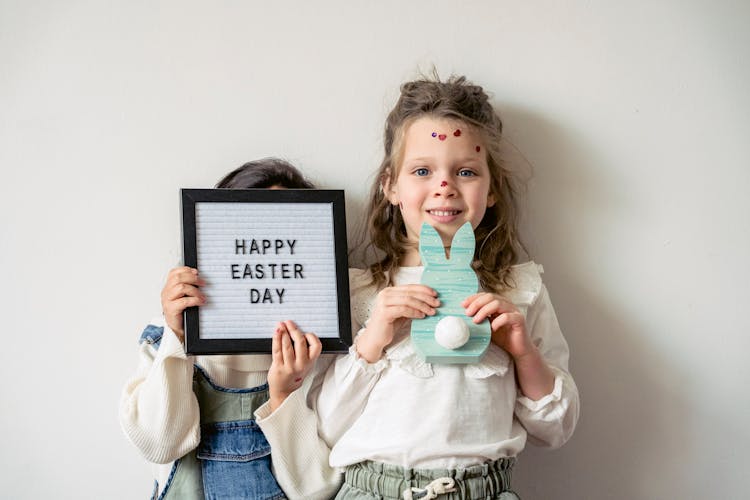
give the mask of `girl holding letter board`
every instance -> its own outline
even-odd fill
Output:
[[[140,340],[140,365],[123,390],[119,413],[120,423],[128,438],[148,461],[153,463],[155,485],[152,498],[182,500],[212,498],[253,499],[298,498],[330,498],[338,488],[340,474],[327,466],[329,450],[323,441],[315,439],[290,456],[272,453],[269,441],[287,440],[289,435],[316,435],[316,418],[304,403],[294,406],[295,418],[281,427],[272,419],[262,420],[286,400],[285,408],[291,408],[298,398],[288,396],[300,388],[321,353],[321,342],[313,333],[302,334],[292,321],[279,322],[272,341],[272,354],[186,356],[184,349],[183,310],[204,304],[206,299],[199,288],[203,283],[197,269],[183,266],[171,269],[161,294],[163,315],[145,328]],[[268,158],[248,163],[230,173],[217,184],[216,188],[314,189],[293,166],[281,160]],[[317,464],[302,477],[294,476],[301,463]]]

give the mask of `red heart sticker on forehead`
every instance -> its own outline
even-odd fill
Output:
[[[443,141],[445,140],[447,136],[445,134],[441,134],[438,136],[439,140]]]
[[[455,137],[459,137],[461,135],[461,131],[460,129],[456,129],[453,134]]]

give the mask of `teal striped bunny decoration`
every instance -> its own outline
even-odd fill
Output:
[[[421,226],[419,249],[424,268],[421,283],[436,290],[441,304],[434,316],[412,320],[411,331],[411,338],[417,352],[429,363],[458,364],[477,363],[488,347],[491,337],[490,325],[487,319],[477,325],[465,313],[461,303],[464,299],[478,292],[478,279],[471,265],[474,256],[475,240],[471,224],[467,222],[455,234],[451,244],[450,259],[446,258],[441,237],[433,227],[425,223]]]

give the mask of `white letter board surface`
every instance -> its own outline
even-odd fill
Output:
[[[185,310],[185,346],[187,354],[271,353],[271,340],[278,322],[289,319],[295,321],[302,331],[316,333],[327,352],[345,352],[351,343],[344,192],[339,190],[182,189],[183,247],[185,265],[198,269],[200,276],[206,283],[202,288],[207,304]]]

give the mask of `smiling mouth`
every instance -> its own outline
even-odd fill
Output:
[[[427,210],[428,213],[435,216],[441,217],[454,216],[459,214],[463,211],[459,210]]]

